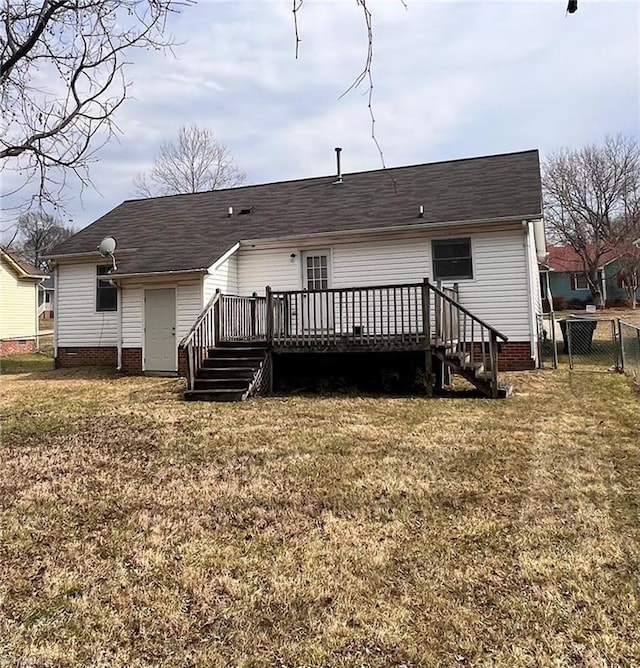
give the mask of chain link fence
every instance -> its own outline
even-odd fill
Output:
[[[559,335],[559,330],[554,313],[544,313],[538,316],[539,354],[542,365],[542,368],[551,368],[556,369],[559,363],[558,354],[557,336]]]
[[[555,368],[566,365],[573,371],[607,372],[612,371],[626,372],[640,380],[640,327],[628,323],[618,318],[603,318],[573,315],[558,319],[554,313],[545,313],[539,317],[538,322],[540,346],[539,350],[543,368]]]
[[[562,353],[567,355],[570,370],[595,371],[609,371],[619,369],[621,365],[616,323],[615,319],[601,319],[586,317],[576,316],[559,321],[563,342]]]
[[[640,380],[640,328],[618,319],[618,337],[620,345],[621,359],[621,365],[624,372],[635,377],[638,380]]]

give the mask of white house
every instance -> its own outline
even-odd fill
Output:
[[[463,337],[467,351],[486,347],[493,331],[500,333],[496,364],[502,369],[531,369],[537,365],[537,315],[542,312],[536,256],[544,257],[540,176],[538,151],[532,151],[298,180],[193,194],[126,201],[57,247],[51,257],[55,262],[55,347],[58,366],[106,364],[130,373],[164,372],[185,374],[194,325],[215,294],[244,296],[245,302],[217,299],[216,334],[222,344],[221,326],[231,340],[261,342],[274,353],[290,351],[303,344],[309,352],[322,338],[322,350],[386,338],[383,347],[414,337],[419,348],[425,342],[424,304],[430,307],[431,336],[445,317],[452,318],[452,305],[434,286],[456,290],[455,324],[471,330],[471,321],[488,325],[487,340],[475,339],[482,325]],[[106,236],[118,241],[113,258],[100,256],[97,248]],[[270,317],[265,316],[266,286],[271,287]],[[427,278],[434,287],[423,299],[421,286]]]

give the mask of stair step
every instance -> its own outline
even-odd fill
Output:
[[[235,347],[226,346],[222,347],[209,348],[208,352],[208,357],[262,357],[265,352],[264,348],[252,346]]]
[[[208,389],[212,390],[223,389],[229,389],[244,390],[248,389],[250,383],[250,379],[221,378],[211,379],[196,378],[194,382],[194,389],[200,389],[204,390]]]
[[[230,389],[221,389],[217,390],[203,389],[186,390],[183,396],[185,400],[192,401],[211,401],[222,402],[241,401],[244,394],[244,390]]]
[[[216,349],[221,348],[259,348],[264,350],[267,346],[266,341],[254,340],[256,341],[224,341],[216,343]]]
[[[224,378],[235,379],[241,379],[250,380],[253,376],[255,372],[254,368],[249,366],[243,367],[233,367],[225,366],[223,367],[203,367],[199,369],[197,379],[220,379]]]
[[[222,368],[233,367],[256,368],[259,366],[263,359],[263,357],[209,357],[203,360],[202,365],[203,368]]]

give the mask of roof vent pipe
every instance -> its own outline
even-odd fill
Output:
[[[228,217],[231,217],[233,214],[233,207],[229,206],[231,207],[228,207],[228,211],[227,213]]]
[[[422,218],[424,217],[424,207],[423,205],[419,205],[419,217]]]
[[[336,154],[337,176],[335,183],[342,183],[343,181],[341,167],[341,154],[342,148],[336,146],[335,150]]]

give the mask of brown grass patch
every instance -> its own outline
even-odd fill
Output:
[[[436,399],[277,398],[225,405],[181,402],[182,381],[59,372],[3,377],[0,477],[0,658],[14,665],[37,659],[44,665],[177,666],[627,666],[640,665],[638,606],[640,472],[638,399],[622,376],[551,372],[511,374],[519,390],[509,401]]]

